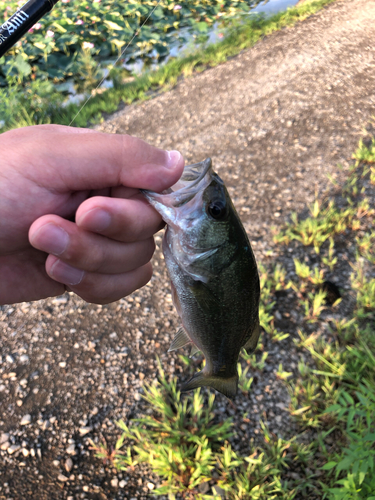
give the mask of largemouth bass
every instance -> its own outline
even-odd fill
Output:
[[[211,158],[186,167],[180,180],[170,189],[160,194],[148,191],[142,191],[148,200],[161,215],[167,225],[163,240],[163,251],[171,282],[173,302],[183,324],[170,346],[169,352],[191,343],[193,354],[201,350],[206,362],[203,370],[195,374],[180,390],[187,391],[203,386],[209,386],[229,397],[234,397],[237,391],[238,382],[237,363],[241,348],[250,353],[255,349],[259,335],[259,302],[260,290],[257,266],[248,238],[223,181],[212,169]]]

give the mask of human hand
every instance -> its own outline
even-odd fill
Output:
[[[127,295],[148,282],[152,274],[150,259],[154,250],[153,236],[163,225],[161,218],[139,192],[139,188],[160,191],[172,186],[182,174],[184,162],[180,153],[160,150],[135,137],[102,133],[92,130],[53,125],[41,125],[12,130],[0,135],[0,269],[0,304],[30,301],[62,294],[66,290],[71,290],[88,302],[108,303]]]

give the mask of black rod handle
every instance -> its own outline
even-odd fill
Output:
[[[0,26],[0,58],[4,55],[8,49],[12,47],[28,30],[48,12],[49,12],[59,0],[30,0],[24,5],[6,21]]]

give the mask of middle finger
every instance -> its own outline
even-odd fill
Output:
[[[76,214],[76,221],[78,226],[85,230],[101,234],[115,240],[125,242],[133,242],[149,238],[164,226],[160,216],[145,199],[139,192],[130,199],[115,198],[98,196],[85,200],[79,207]]]
[[[98,234],[83,230],[74,223],[55,215],[48,215],[40,218],[30,227],[30,243],[37,249],[59,257],[59,259],[73,267],[87,272],[113,274],[128,272],[146,264],[152,257],[155,247],[154,241],[152,237],[143,240],[126,243],[117,241]]]

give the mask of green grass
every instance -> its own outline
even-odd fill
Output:
[[[69,125],[74,118],[73,125],[82,127],[102,121],[104,116],[116,111],[121,103],[129,104],[137,100],[149,99],[154,93],[167,90],[174,86],[180,77],[186,77],[224,62],[229,58],[252,46],[263,37],[283,28],[291,26],[313,14],[334,0],[317,0],[292,8],[268,18],[258,17],[251,18],[246,22],[240,24],[234,22],[227,37],[221,42],[196,51],[185,57],[172,60],[155,72],[146,72],[132,81],[124,80],[123,71],[113,66],[108,77],[113,80],[113,88],[93,95],[82,110],[82,104],[71,104],[64,106],[64,95],[56,90],[51,80],[35,79],[22,84],[17,73],[8,80],[14,83],[5,88],[0,88],[0,131],[36,123],[56,123]],[[89,75],[92,87],[98,83],[100,75],[95,73],[95,62],[89,52],[83,52],[81,56],[80,74]]]
[[[229,500],[305,498],[339,500],[375,500],[375,295],[374,228],[375,184],[371,171],[374,152],[374,140],[367,146],[361,141],[343,186],[336,186],[331,199],[316,201],[306,219],[296,215],[276,236],[281,257],[285,244],[293,245],[293,251],[305,256],[304,260],[294,258],[295,271],[293,279],[286,280],[287,274],[279,262],[260,267],[262,289],[261,304],[261,320],[263,331],[257,353],[250,355],[242,354],[239,364],[240,379],[238,401],[251,392],[254,374],[261,378],[268,354],[265,345],[275,342],[293,341],[301,357],[298,367],[298,376],[291,377],[288,367],[279,366],[277,376],[290,391],[289,412],[296,430],[294,435],[285,430],[277,437],[261,422],[261,438],[250,442],[250,453],[242,456],[231,444],[236,437],[237,431],[231,420],[222,420],[214,413],[216,396],[208,391],[197,391],[181,398],[176,378],[167,379],[161,367],[158,383],[144,387],[144,399],[150,410],[147,415],[128,423],[118,422],[119,428],[122,432],[114,452],[110,455],[104,445],[95,446],[97,457],[111,460],[118,469],[130,471],[142,463],[147,463],[151,471],[160,478],[155,495],[167,494],[169,498],[204,499],[220,498],[219,493]],[[295,328],[291,323],[289,335],[277,330],[274,315],[280,293],[288,293],[289,312],[297,311],[302,319]],[[348,278],[349,290],[342,290],[343,297],[330,305],[321,286],[324,279],[332,276],[332,271]],[[316,227],[317,221],[326,239],[303,239],[307,227]],[[331,226],[332,212],[346,221],[344,230]],[[198,486],[210,480],[211,493],[203,494]],[[180,356],[188,369],[191,362],[188,357]],[[348,260],[336,257],[346,251]]]

